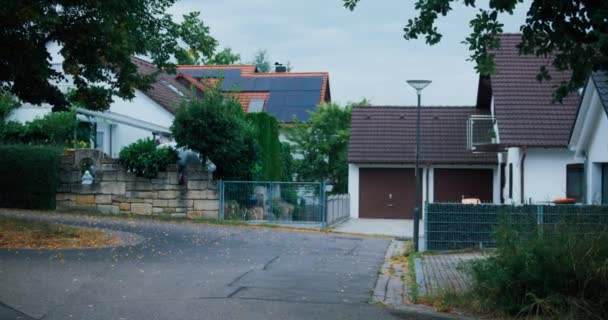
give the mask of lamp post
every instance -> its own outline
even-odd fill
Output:
[[[408,80],[407,83],[415,89],[417,93],[417,98],[418,104],[417,104],[416,127],[416,142],[415,165],[415,196],[414,219],[414,233],[413,237],[414,245],[414,251],[419,252],[419,230],[420,208],[420,178],[419,169],[420,147],[420,127],[421,93],[424,88],[428,86],[431,82],[430,80]]]

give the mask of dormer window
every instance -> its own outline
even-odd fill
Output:
[[[265,99],[252,99],[250,102],[250,103],[247,110],[248,113],[255,113],[264,111],[264,109]]]

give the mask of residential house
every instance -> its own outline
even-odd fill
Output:
[[[575,156],[582,163],[570,169],[568,179],[568,189],[582,196],[583,202],[589,204],[608,204],[608,74],[604,72],[595,72],[590,78],[584,90],[570,137],[569,145]]]
[[[135,97],[131,100],[127,100],[116,97],[108,110],[104,112],[95,112],[87,110],[78,110],[78,117],[80,121],[92,123],[96,136],[93,140],[95,147],[114,157],[118,157],[118,154],[122,148],[140,139],[148,137],[155,137],[162,141],[168,141],[171,126],[174,118],[174,114],[183,98],[188,94],[189,90],[176,81],[174,76],[161,72],[148,90],[135,90]],[[47,104],[37,105],[26,103],[12,113],[9,119],[24,122],[51,112],[52,106]],[[149,74],[157,71],[155,66],[143,60],[136,58],[132,58],[140,73]],[[65,91],[71,88],[71,84],[64,84],[59,87]],[[54,61],[56,69],[61,70],[61,61]]]
[[[177,81],[186,86],[195,85],[199,90],[204,91],[205,82],[210,81],[216,83],[218,79],[222,79],[221,88],[227,95],[234,97],[240,101],[245,112],[256,112],[265,111],[273,115],[282,123],[292,123],[296,118],[300,121],[309,121],[310,113],[315,111],[320,103],[331,101],[331,97],[328,72],[308,72],[304,73],[286,72],[284,67],[278,66],[275,73],[258,73],[255,65],[219,65],[217,66],[182,66],[178,67]]]
[[[532,55],[520,55],[517,46],[521,41],[521,34],[505,34],[500,37],[501,47],[494,51],[496,68],[495,75],[480,77],[477,102],[477,107],[491,114],[490,118],[482,119],[472,118],[470,122],[471,137],[469,147],[476,152],[496,152],[502,181],[502,202],[518,204],[551,202],[556,199],[571,196],[577,198],[579,194],[569,194],[567,188],[568,171],[576,170],[578,161],[574,160],[574,154],[568,147],[568,139],[580,99],[578,93],[572,93],[561,102],[554,102],[553,92],[559,84],[570,77],[569,73],[556,71],[551,65],[553,56],[539,57]],[[485,132],[489,124],[493,122],[495,141],[477,138]],[[536,77],[542,66],[546,66],[551,76],[550,80],[538,81]]]
[[[353,107],[350,144],[348,157],[349,165],[349,191],[351,198],[351,218],[390,218],[409,219],[413,218],[415,178],[416,118],[416,107],[367,107]],[[472,106],[465,107],[421,107],[421,140],[420,157],[422,185],[421,202],[460,202],[462,198],[477,198],[486,203],[499,201],[499,180],[496,155],[488,153],[474,153],[467,149],[467,121],[473,115],[479,114],[480,110]]]
[[[172,75],[162,71],[158,74],[156,82],[147,90],[136,90],[134,99],[126,100],[115,97],[108,111],[102,112],[94,112],[87,110],[78,110],[80,120],[92,123],[96,131],[95,148],[102,150],[113,157],[117,157],[122,148],[142,138],[153,137],[164,142],[170,141],[170,127],[173,123],[174,115],[181,102],[190,97],[192,85],[201,90],[196,93],[200,95],[204,90],[201,80],[213,78],[217,79],[222,78],[226,93],[236,97],[241,101],[246,112],[257,112],[266,111],[278,117],[281,122],[291,122],[295,117],[303,121],[309,120],[309,111],[314,111],[320,102],[330,101],[328,73],[282,73],[258,74],[254,66],[238,66],[180,66],[178,74]],[[9,119],[25,122],[50,112],[52,108],[49,104],[37,105],[25,104],[12,114]],[[158,71],[155,65],[138,58],[131,58],[141,74],[150,74]],[[61,70],[62,57],[55,53],[53,63],[57,70]],[[59,86],[66,91],[70,88],[70,83]],[[236,90],[237,85],[242,89]]]
[[[556,71],[551,67],[552,57],[521,56],[516,46],[520,43],[521,35],[505,34],[500,37],[501,47],[494,51],[497,72],[490,76],[479,76],[477,105],[469,107],[421,107],[421,142],[420,157],[422,185],[421,201],[426,202],[460,202],[462,198],[475,198],[485,203],[542,203],[569,196],[580,199],[581,191],[570,187],[580,173],[583,161],[574,157],[575,152],[568,148],[570,132],[580,98],[575,92],[559,103],[553,103],[553,92],[560,82],[569,78],[569,74]],[[351,138],[349,148],[349,192],[351,196],[351,218],[409,218],[413,216],[415,176],[416,107],[362,107],[353,109]],[[541,83],[535,78],[542,66],[547,66],[552,78]],[[596,172],[587,174],[596,177]]]

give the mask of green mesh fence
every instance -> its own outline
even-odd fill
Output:
[[[520,206],[506,205],[473,205],[432,203],[434,204],[426,204],[426,220],[424,221],[426,245],[427,250],[449,250],[471,248],[484,248],[496,246],[493,235],[495,228],[500,222],[511,224],[519,229],[524,235],[528,232],[534,232],[541,225],[544,232],[549,232],[559,224],[565,224],[581,233],[591,233],[599,229],[608,227],[608,206],[556,205],[524,205]]]
[[[315,223],[325,223],[325,210],[324,187],[322,183],[284,182],[239,181],[222,181],[220,188],[220,218],[224,220],[266,222]]]

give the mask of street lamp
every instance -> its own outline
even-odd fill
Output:
[[[416,143],[415,166],[415,196],[414,219],[414,233],[413,237],[414,243],[414,251],[417,252],[419,251],[419,230],[420,208],[420,181],[419,168],[420,146],[420,125],[421,93],[424,88],[428,86],[432,82],[429,80],[408,80],[407,83],[415,89],[417,93],[418,102],[417,107],[416,130]]]

